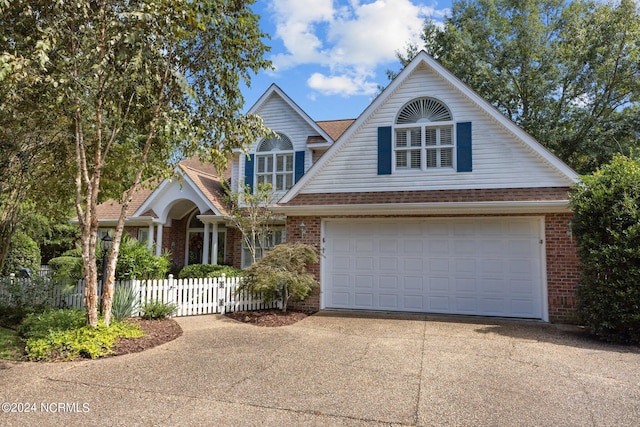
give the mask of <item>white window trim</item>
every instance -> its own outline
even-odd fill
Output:
[[[270,176],[272,189],[274,191],[286,191],[292,187],[294,183],[295,165],[295,152],[292,150],[277,150],[279,151],[259,152],[255,152],[255,160],[256,164],[254,172],[254,182],[256,186],[260,183],[259,177],[265,176]],[[292,159],[291,166],[292,166],[290,171],[279,171],[277,168],[277,164],[278,156],[288,156],[290,155]],[[271,158],[273,167],[271,172],[259,172],[259,168],[260,158]],[[278,175],[285,176],[285,188],[278,189],[276,184]],[[287,176],[290,177],[289,181],[292,185],[286,186]],[[284,160],[282,165],[286,167],[286,160]]]
[[[456,151],[456,121],[421,122],[402,124],[394,124],[392,127],[392,174],[429,173],[447,171],[455,171],[457,163]],[[425,128],[442,128],[445,127],[451,127],[451,145],[444,145],[426,146],[425,135],[426,135]],[[427,168],[427,162],[426,155],[427,151],[437,150],[443,148],[452,148],[452,162],[451,166]],[[415,128],[421,128],[421,145],[413,147],[410,146],[398,148],[396,146],[397,130],[402,129],[412,129]],[[398,168],[396,153],[403,151],[412,151],[420,149],[420,168]],[[441,158],[438,156],[438,164]]]

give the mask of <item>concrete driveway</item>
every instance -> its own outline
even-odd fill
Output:
[[[260,328],[235,322],[217,315],[176,319],[185,330],[182,338],[146,352],[101,360],[72,363],[0,363],[0,402],[15,403],[1,408],[20,412],[0,412],[0,426],[141,425],[279,426],[284,425],[353,426],[367,425],[578,426],[638,425],[640,421],[640,352],[637,347],[610,346],[584,337],[576,328],[528,322],[476,318],[324,312],[289,327]]]

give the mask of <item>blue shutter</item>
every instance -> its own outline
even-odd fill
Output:
[[[392,128],[388,125],[387,127],[378,127],[378,175],[386,175],[391,174],[392,170]]]
[[[250,192],[253,193],[254,179],[254,174],[255,154],[251,155],[247,155],[245,158],[245,171],[244,184],[250,186]]]
[[[294,183],[299,181],[300,178],[304,175],[305,157],[305,151],[299,151],[295,152],[295,160],[294,179]]]
[[[456,124],[456,136],[457,168],[457,172],[472,172],[472,126],[471,122],[461,122]]]

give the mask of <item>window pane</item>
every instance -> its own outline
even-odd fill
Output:
[[[284,188],[284,179],[283,175],[279,174],[277,175],[276,176],[276,190],[283,190]]]
[[[285,164],[286,168],[285,170],[289,172],[293,171],[294,157],[292,154],[288,154],[287,156],[286,154],[286,160]]]
[[[437,161],[436,150],[427,150],[426,154],[427,160],[427,168],[433,168],[437,167]]]
[[[437,144],[437,129],[435,128],[426,128],[425,131],[425,144],[428,146],[433,146]]]
[[[284,169],[284,156],[278,155],[276,158],[276,171],[283,171]]]
[[[407,166],[407,152],[405,151],[398,151],[400,152],[396,152],[396,167],[399,168],[406,168]]]
[[[293,186],[293,176],[292,174],[289,174],[285,175],[285,189],[289,189],[290,188]]]
[[[407,147],[407,145],[408,131],[404,130],[397,130],[396,133],[396,137],[395,146],[398,147]]]
[[[421,167],[421,150],[413,150],[409,153],[411,153],[411,168],[414,169],[420,169]]]
[[[422,145],[421,138],[421,129],[419,128],[417,129],[412,129],[410,130],[411,144],[412,147],[419,147]]]
[[[273,172],[273,158],[272,156],[268,156],[267,158],[266,156],[266,168],[265,172]]]
[[[440,145],[452,145],[452,127],[443,127],[445,128],[440,128]]]
[[[257,156],[257,171],[258,173],[262,173],[266,171],[265,170],[266,158],[263,156]]]
[[[440,154],[441,162],[440,167],[452,167],[452,159],[453,149],[451,148],[444,148],[440,150]]]

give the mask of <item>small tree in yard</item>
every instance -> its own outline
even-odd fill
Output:
[[[318,286],[318,282],[313,275],[307,272],[307,264],[318,263],[318,257],[315,247],[300,243],[287,243],[276,246],[259,260],[246,269],[239,291],[247,290],[256,293],[261,293],[264,302],[269,303],[279,298],[283,299],[282,311],[286,312],[289,299],[293,298],[302,300],[308,296],[312,290]]]
[[[640,344],[640,160],[634,160],[618,155],[610,163],[591,175],[582,177],[582,182],[576,185],[571,197],[571,206],[574,212],[573,229],[579,248],[581,267],[581,276],[578,292],[578,305],[580,314],[585,324],[593,334],[607,341]]]
[[[265,248],[266,240],[272,220],[274,215],[269,208],[273,203],[272,190],[271,184],[267,183],[260,183],[255,187],[255,191],[248,185],[243,186],[241,191],[237,192],[233,192],[229,189],[226,190],[226,199],[229,211],[228,217],[233,225],[241,232],[244,245],[249,251],[252,257],[251,264],[255,263],[262,253]]]

